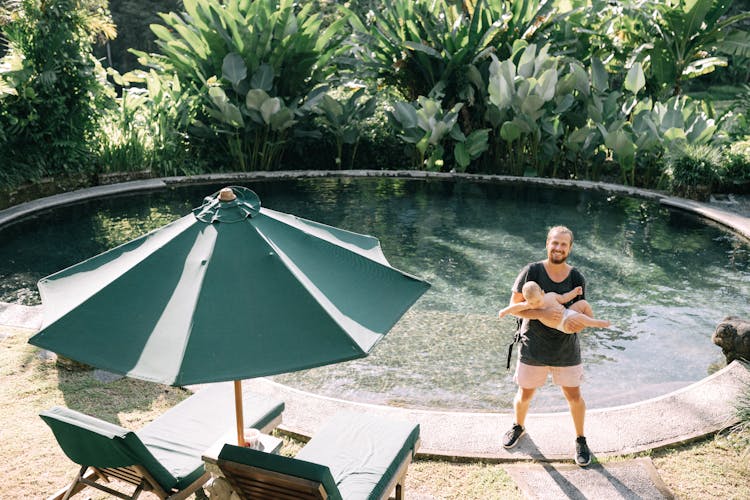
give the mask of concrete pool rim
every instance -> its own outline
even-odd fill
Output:
[[[278,180],[337,178],[390,178],[420,180],[460,180],[473,182],[506,184],[517,183],[555,188],[572,188],[609,193],[651,200],[666,206],[687,211],[723,226],[750,241],[750,218],[722,210],[708,204],[676,197],[657,191],[604,182],[495,175],[433,172],[402,170],[359,170],[313,171],[292,171],[245,172],[157,178],[99,185],[45,197],[22,203],[0,210],[0,227],[16,222],[42,211],[98,198],[152,191],[185,185],[190,185]]]

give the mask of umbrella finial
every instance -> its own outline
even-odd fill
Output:
[[[227,187],[220,190],[219,193],[218,200],[226,202],[235,200],[237,197],[234,192],[230,187]]]
[[[261,203],[256,193],[247,188],[239,186],[227,186],[216,192],[209,197],[205,198],[203,205],[193,210],[195,217],[199,220],[206,223],[211,223],[222,222],[227,223],[240,222],[253,217],[259,214],[261,209]]]

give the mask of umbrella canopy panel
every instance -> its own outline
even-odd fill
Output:
[[[385,335],[405,312],[428,288],[429,284],[389,266],[376,238],[345,231],[261,207],[254,192],[235,186],[236,200],[220,201],[218,196],[209,199],[193,214],[135,240],[39,281],[45,312],[44,328],[29,342],[99,368],[150,381],[178,385],[241,379],[289,372],[362,357]]]

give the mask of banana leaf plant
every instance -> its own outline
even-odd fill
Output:
[[[528,44],[518,41],[514,50],[514,57],[501,61],[492,55],[488,88],[489,100],[494,106],[486,116],[498,136],[505,144],[505,159],[511,174],[518,175],[529,173],[541,175],[540,170],[559,152],[557,142],[563,132],[563,125],[560,121],[560,115],[569,109],[572,103],[570,95],[558,93],[557,86],[562,72],[558,69],[559,57],[548,55],[549,45],[545,45],[538,50],[535,44]]]
[[[420,96],[416,103],[396,102],[388,114],[394,127],[400,132],[399,137],[406,142],[414,145],[417,153],[417,168],[435,171],[448,169],[444,158],[448,141],[453,140],[450,144],[454,149],[455,170],[464,171],[472,161],[480,156],[487,149],[489,129],[481,129],[473,131],[466,137],[457,123],[463,103],[458,103],[450,111],[444,111],[440,100]]]
[[[144,63],[162,72],[178,74],[183,82],[203,99],[206,111],[196,124],[226,142],[226,146],[234,161],[243,169],[264,169],[272,167],[278,160],[288,140],[298,132],[297,126],[312,119],[311,100],[321,93],[321,87],[337,72],[334,60],[347,50],[342,43],[348,35],[345,16],[326,24],[313,2],[301,3],[288,0],[183,0],[185,12],[161,14],[164,25],[155,24],[150,27],[157,37],[160,53],[150,54],[134,51]]]
[[[351,149],[349,164],[353,166],[361,133],[360,123],[373,115],[376,103],[374,98],[366,96],[366,88],[358,87],[346,99],[338,100],[327,94],[323,95],[312,108],[319,116],[319,120],[327,132],[333,136],[336,144],[336,155],[335,162],[338,169],[342,168],[344,145],[349,145]]]
[[[673,95],[680,95],[685,81],[714,71],[716,67],[727,65],[727,55],[750,57],[750,32],[741,29],[742,23],[750,18],[750,10],[728,17],[724,16],[733,4],[732,0],[676,0],[669,2],[647,0],[633,2],[628,10],[629,14],[641,22],[642,30],[633,34],[639,38],[641,45],[633,51],[635,58],[646,66],[647,74],[657,88],[667,89]]]
[[[663,102],[654,100],[647,96],[639,99],[638,95],[646,85],[643,69],[639,63],[635,63],[627,73],[623,86],[624,92],[614,91],[608,94],[606,101],[601,107],[604,112],[598,115],[601,119],[596,125],[603,139],[604,144],[611,152],[614,159],[621,166],[622,182],[626,184],[635,185],[638,164],[649,164],[652,158],[663,156],[665,152],[672,151],[687,144],[704,145],[711,142],[718,128],[708,111],[691,99],[684,96],[674,96]]]
[[[418,97],[435,95],[435,89],[440,89],[442,105],[447,112],[458,103],[464,103],[461,109],[461,122],[467,133],[482,127],[482,118],[486,103],[486,83],[489,55],[502,45],[512,14],[508,2],[482,0],[461,3],[442,0],[385,0],[382,8],[368,17],[352,15],[354,53],[360,68],[398,89],[408,101],[416,101]]]

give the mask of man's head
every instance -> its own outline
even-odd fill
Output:
[[[550,229],[547,236],[546,247],[549,262],[553,264],[561,264],[565,262],[570,253],[573,242],[573,234],[571,230],[564,226],[555,226]]]
[[[544,291],[541,288],[536,282],[532,281],[528,281],[523,285],[522,290],[522,294],[527,303],[533,308],[540,308],[543,304]]]

